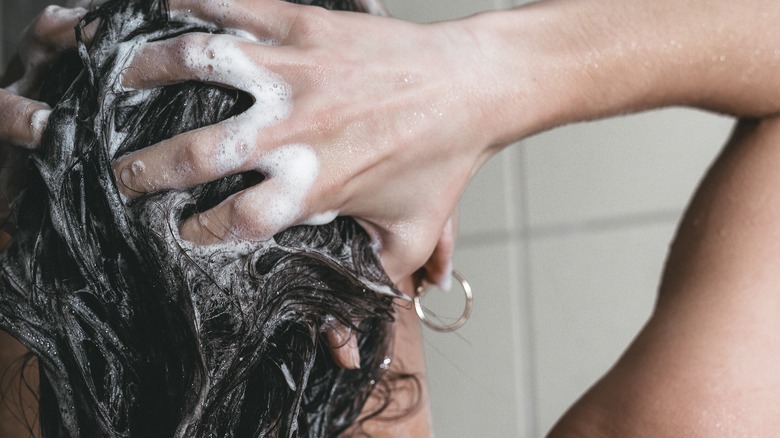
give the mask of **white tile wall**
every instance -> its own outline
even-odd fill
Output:
[[[429,381],[436,434],[441,437],[473,437],[500,438],[518,436],[519,431],[529,431],[531,426],[530,393],[522,379],[527,357],[517,353],[524,350],[524,339],[519,335],[525,331],[518,326],[526,322],[517,319],[517,311],[520,307],[513,277],[507,274],[518,261],[516,245],[497,243],[460,249],[455,260],[460,271],[467,277],[475,291],[473,315],[467,324],[456,333],[442,334],[424,329],[427,362],[429,367]],[[459,288],[455,288],[449,293],[440,292],[425,303],[438,314],[443,313],[447,307],[453,308],[445,313],[453,319],[460,314],[462,301]]]
[[[491,241],[505,241],[508,230],[519,231],[521,226],[513,210],[516,206],[515,194],[519,192],[519,173],[514,169],[509,168],[508,162],[515,163],[519,160],[509,158],[508,154],[517,152],[506,150],[503,154],[488,162],[475,177],[470,184],[461,201],[459,211],[459,228],[461,240],[464,245],[468,245],[472,243]],[[514,185],[506,178],[514,178],[516,183]]]
[[[481,11],[501,8],[511,4],[511,0],[430,0],[426,1],[412,0],[384,0],[392,16],[418,22],[431,22],[458,18],[468,16]]]
[[[691,110],[671,109],[593,123],[574,125],[524,141],[523,167],[524,173],[523,195],[526,200],[528,283],[532,312],[533,403],[538,434],[546,431],[565,410],[614,363],[650,314],[666,253],[678,220],[699,180],[728,136],[732,123],[729,119]]]
[[[532,315],[534,340],[532,353],[536,379],[535,408],[540,430],[548,430],[565,410],[614,363],[641,327],[651,312],[664,258],[676,226],[674,220],[663,223],[533,238],[529,241],[531,286],[533,291]]]
[[[649,113],[565,127],[526,140],[528,160],[525,167],[526,185],[528,196],[528,221],[531,227],[541,227],[618,217],[632,217],[666,211],[677,211],[686,205],[690,194],[715,153],[723,143],[732,125],[731,120],[692,110],[668,109]]]

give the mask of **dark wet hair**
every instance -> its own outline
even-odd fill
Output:
[[[393,298],[399,294],[383,271],[367,235],[351,218],[340,218],[328,225],[294,227],[263,243],[194,247],[178,238],[178,225],[190,215],[211,207],[233,193],[263,179],[252,171],[191,189],[150,194],[127,204],[118,192],[110,163],[115,157],[183,132],[223,120],[244,111],[252,102],[241,92],[198,83],[186,83],[143,92],[120,90],[115,76],[127,60],[118,43],[137,39],[160,40],[188,32],[220,32],[204,24],[172,21],[163,0],[112,0],[85,16],[81,26],[100,18],[99,29],[91,45],[80,44],[79,59],[65,59],[53,69],[40,95],[54,107],[40,150],[34,153],[27,187],[15,212],[17,229],[12,246],[0,257],[0,327],[16,337],[38,358],[40,373],[40,421],[43,436],[122,437],[335,436],[353,425],[372,391],[381,393],[386,405],[392,392],[381,385],[400,377],[386,374],[390,346]],[[357,330],[361,359],[360,370],[343,370],[334,365],[320,333],[336,321]]]

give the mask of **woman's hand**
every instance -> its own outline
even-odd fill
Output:
[[[28,152],[23,149],[35,149],[38,145],[43,131],[48,120],[50,109],[47,104],[34,100],[37,96],[41,77],[63,52],[75,47],[76,42],[74,29],[85,10],[80,8],[70,9],[53,6],[42,12],[26,30],[20,43],[18,54],[13,59],[0,83],[4,88],[0,89],[0,229],[0,242],[4,246],[14,227],[10,218],[11,205],[25,183]],[[16,145],[22,148],[11,147],[7,145]]]
[[[354,216],[375,239],[386,270],[395,281],[413,273],[430,258],[462,192],[478,168],[495,150],[498,116],[488,104],[495,101],[490,77],[483,73],[479,42],[459,23],[419,25],[381,17],[332,11],[269,0],[239,0],[229,3],[175,0],[171,8],[227,28],[240,29],[243,36],[191,34],[142,46],[124,75],[123,86],[141,89],[190,80],[210,82],[245,91],[255,99],[255,105],[241,115],[214,126],[192,131],[126,156],[115,163],[115,171],[122,190],[131,198],[155,190],[190,187],[238,172],[259,171],[266,180],[189,219],[181,227],[182,236],[201,245],[240,239],[266,239],[291,225],[327,222],[337,215]],[[450,275],[446,267],[452,247],[452,233],[444,235],[430,271],[434,281],[442,282]]]
[[[74,28],[86,11],[81,8],[64,8],[56,6],[50,6],[40,14],[26,30],[22,38],[17,55],[13,59],[2,81],[3,87],[0,91],[0,141],[32,149],[38,146],[50,112],[50,107],[44,103],[35,101],[42,76],[63,52],[75,48],[76,42]]]

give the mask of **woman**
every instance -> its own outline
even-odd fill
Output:
[[[36,167],[14,212],[15,239],[3,256],[0,277],[0,325],[31,350],[40,369],[40,383],[22,371],[20,387],[5,387],[5,400],[39,392],[40,422],[24,413],[28,432],[49,436],[323,436],[372,431],[367,419],[412,413],[422,394],[418,377],[390,370],[392,303],[400,295],[380,267],[368,238],[353,220],[343,219],[316,227],[299,227],[264,241],[196,247],[178,237],[179,222],[263,178],[259,172],[247,172],[193,189],[143,197],[125,205],[112,178],[111,160],[150,142],[222,120],[236,119],[269,109],[240,92],[196,84],[165,87],[151,93],[123,89],[116,77],[124,72],[132,49],[141,43],[194,32],[209,34],[223,31],[201,21],[169,19],[166,2],[114,0],[87,15],[81,27],[100,21],[89,42],[79,44],[80,61],[67,57],[57,63],[41,88],[40,97],[54,107],[40,150],[32,155]],[[360,349],[346,364],[340,349]]]
[[[550,434],[554,436],[775,436],[778,426],[777,319],[778,249],[777,178],[780,99],[777,84],[780,6],[772,0],[627,2],[612,0],[551,0],[508,11],[488,13],[456,21],[421,26],[384,19],[332,13],[265,0],[238,0],[227,11],[215,3],[183,0],[173,6],[282,43],[278,48],[245,43],[242,54],[287,79],[303,109],[265,131],[269,134],[251,148],[261,155],[285,143],[314,143],[328,163],[318,178],[317,190],[307,197],[302,217],[333,210],[359,218],[381,244],[383,264],[395,279],[423,266],[465,185],[485,160],[512,141],[564,124],[672,105],[688,105],[729,114],[744,120],[720,159],[703,183],[682,224],[671,252],[654,316],[617,365],[573,407]],[[134,60],[137,70],[125,77],[125,86],[144,88],[158,84],[206,77],[208,72],[177,63],[176,47],[203,48],[204,40],[186,39],[150,45]],[[119,174],[134,161],[159,161],[156,168],[130,174],[125,180],[129,192],[166,187],[162,169],[174,168],[169,158],[198,146],[185,135],[157,145],[114,164]],[[8,112],[3,136],[34,143],[34,130],[29,130],[30,112]],[[205,170],[171,182],[185,185],[198,184],[221,174]],[[206,214],[232,225],[241,225],[227,206]],[[191,241],[207,242],[210,236],[194,223],[183,228]],[[244,230],[249,237],[274,234],[273,226]],[[262,8],[270,14],[259,20],[250,12]],[[6,93],[5,98],[17,105],[27,102]],[[318,56],[317,68],[303,61]],[[317,39],[326,32],[335,39]]]

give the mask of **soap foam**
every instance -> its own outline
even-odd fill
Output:
[[[213,147],[210,163],[214,173],[223,175],[252,170],[262,173],[266,178],[259,187],[251,188],[239,194],[235,201],[236,212],[243,218],[251,218],[230,233],[238,239],[266,239],[277,232],[295,223],[319,225],[331,222],[338,216],[338,210],[319,212],[302,218],[304,204],[319,172],[319,160],[313,148],[305,144],[284,145],[263,154],[255,152],[262,130],[279,123],[289,117],[293,107],[291,86],[280,77],[257,63],[240,47],[247,40],[231,35],[208,35],[204,45],[187,48],[179,55],[186,69],[198,73],[199,80],[219,84],[246,92],[254,101],[249,109],[220,123],[222,131],[221,138]],[[143,43],[157,38],[153,33],[119,44],[117,58],[127,60],[124,65],[129,65]],[[151,90],[135,90],[122,87],[120,78],[127,66],[116,69],[116,82],[117,94],[123,93],[124,105],[147,99]],[[109,142],[115,149],[126,135],[114,129],[107,129],[113,137]],[[174,17],[190,23],[203,22],[183,13],[176,13]],[[193,171],[190,166],[178,165],[170,170],[180,174]],[[107,97],[103,107],[111,107],[115,97]],[[129,22],[139,17],[128,17]],[[259,236],[257,230],[263,230]],[[116,154],[116,149],[109,152]]]
[[[304,144],[294,144],[278,148],[261,156],[255,169],[264,174],[267,178],[260,186],[246,191],[243,195],[236,199],[235,207],[241,217],[254,219],[249,227],[264,230],[267,234],[254,236],[252,229],[236,229],[237,234],[252,238],[262,239],[294,223],[299,220],[305,200],[319,172],[319,160],[312,148]]]

